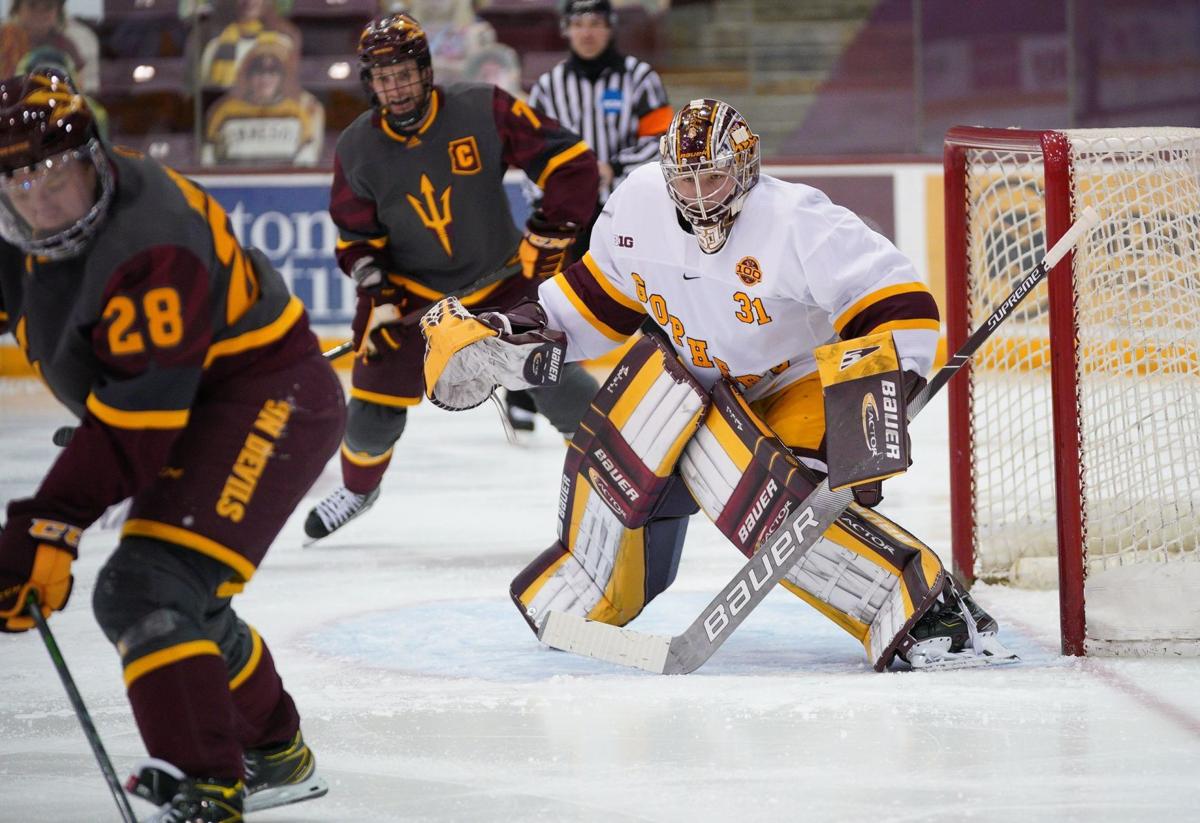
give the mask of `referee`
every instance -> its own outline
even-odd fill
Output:
[[[667,131],[673,114],[660,76],[648,63],[632,55],[622,55],[614,45],[615,14],[610,0],[566,0],[560,27],[569,44],[569,56],[536,80],[527,102],[580,136],[596,154],[600,176],[599,201],[591,222],[595,220],[612,190],[636,167],[657,158],[659,137]],[[515,430],[532,431],[535,419],[532,400],[525,392],[506,391],[506,415]],[[577,237],[563,265],[581,258],[589,246],[591,223]],[[534,203],[540,194],[531,182],[525,189]]]
[[[600,200],[602,204],[617,184],[634,168],[657,157],[659,136],[667,131],[672,115],[665,89],[657,72],[646,61],[619,52],[614,45],[615,14],[610,0],[566,0],[560,27],[569,44],[570,55],[538,78],[531,91],[528,102],[579,135],[596,152],[600,173]],[[580,235],[586,250],[587,232]]]

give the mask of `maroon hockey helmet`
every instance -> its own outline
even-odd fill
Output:
[[[0,81],[0,236],[23,251],[52,259],[61,259],[78,253],[88,243],[102,224],[114,195],[115,184],[111,165],[99,137],[92,111],[64,73],[54,68],[39,68],[30,73]]]
[[[736,109],[721,101],[712,99],[691,100],[675,114],[666,134],[660,138],[660,162],[670,198],[692,227],[702,251],[713,254],[723,246],[734,221],[750,191],[758,181],[760,168],[759,138]]]
[[[373,19],[363,30],[359,40],[358,53],[361,83],[371,99],[371,104],[388,117],[389,121],[403,130],[411,129],[423,120],[428,109],[433,89],[433,76],[431,54],[426,34],[418,22],[411,16],[401,13]],[[392,110],[377,95],[372,83],[372,70],[399,64],[410,60],[414,61],[420,74],[420,88],[415,95],[415,104],[401,111]]]

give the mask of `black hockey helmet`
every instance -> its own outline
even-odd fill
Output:
[[[425,32],[418,22],[408,14],[399,13],[374,19],[363,29],[359,39],[358,54],[361,82],[371,101],[371,106],[378,108],[395,125],[404,130],[413,128],[423,120],[428,109],[433,89],[433,77],[431,53]],[[375,93],[372,83],[371,70],[398,64],[409,60],[414,60],[421,76],[421,88],[416,105],[402,112],[390,111]]]
[[[560,28],[564,33],[571,18],[588,14],[593,14],[604,17],[610,28],[615,28],[617,19],[611,0],[564,0],[560,22]]]
[[[38,67],[28,74],[15,76],[0,82],[0,236],[23,251],[52,259],[72,257],[88,244],[103,222],[116,190],[111,164],[100,140],[93,112],[63,71],[52,67]]]

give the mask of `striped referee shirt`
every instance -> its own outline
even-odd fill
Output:
[[[648,63],[633,56],[623,55],[611,47],[592,61],[584,61],[573,54],[539,77],[529,95],[529,104],[559,121],[562,125],[578,134],[594,150],[598,162],[611,164],[614,172],[612,187],[616,186],[633,168],[657,158],[658,137],[668,129],[672,113],[664,86],[658,74]],[[601,187],[600,202],[606,200],[612,188]]]

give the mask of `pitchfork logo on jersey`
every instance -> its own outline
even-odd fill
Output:
[[[735,265],[735,272],[741,281],[747,286],[754,286],[762,280],[762,272],[761,267],[757,259],[751,256],[745,256]]]

